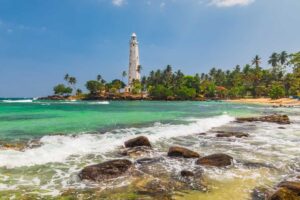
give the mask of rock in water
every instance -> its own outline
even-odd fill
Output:
[[[259,117],[255,117],[241,118],[237,118],[237,122],[256,122],[254,121],[266,122],[282,124],[290,124],[290,121],[288,116],[286,115],[279,115],[276,114],[267,116]]]
[[[286,188],[290,190],[300,194],[300,182],[288,181],[283,181],[285,182],[281,182],[278,186],[279,187]]]
[[[232,162],[233,158],[231,156],[224,154],[214,154],[200,158],[196,161],[196,164],[201,165],[211,166],[222,167],[228,166],[232,164]]]
[[[182,147],[172,146],[174,147],[170,147],[168,152],[168,156],[172,157],[176,157],[193,158],[198,158],[201,156],[196,152],[192,151],[186,148]]]
[[[83,169],[80,173],[79,176],[81,180],[85,180],[84,179],[88,180],[97,181],[103,181],[109,179],[116,178],[126,173],[132,166],[133,165],[131,161],[124,159],[119,159],[117,160],[113,160],[105,162],[95,165],[88,166]]]
[[[141,146],[146,146],[151,147],[150,141],[149,141],[147,137],[143,136],[140,136],[129,140],[125,142],[125,147],[128,148],[136,147]]]
[[[195,174],[191,171],[185,170],[183,170],[180,172],[181,176],[186,177],[193,177],[194,175]]]
[[[300,182],[296,181],[284,181],[280,183],[279,183],[277,187],[277,189],[273,194],[269,194],[266,196],[268,196],[267,200],[300,200]]]
[[[249,137],[249,134],[240,132],[229,132],[219,131],[217,135],[215,136],[218,137],[237,137],[235,138]]]

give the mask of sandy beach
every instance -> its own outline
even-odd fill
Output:
[[[280,106],[300,106],[300,101],[296,99],[287,98],[283,98],[274,100],[270,98],[258,98],[254,99],[244,99],[228,100],[225,101],[229,102],[242,103],[259,104],[267,105]]]

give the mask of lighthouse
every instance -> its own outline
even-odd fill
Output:
[[[133,80],[139,80],[140,82],[140,70],[139,53],[139,49],[138,44],[137,37],[135,33],[134,32],[131,36],[130,43],[129,62],[128,80],[128,83],[129,91],[132,86]]]

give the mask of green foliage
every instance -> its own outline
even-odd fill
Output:
[[[173,92],[171,90],[160,84],[150,88],[149,91],[149,95],[157,99],[168,99],[168,98],[173,96]]]
[[[131,93],[136,95],[147,90],[150,97],[163,100],[168,99],[191,100],[201,97],[208,98],[218,98],[222,99],[227,98],[260,97],[269,97],[276,98],[293,95],[293,96],[300,95],[300,52],[289,55],[287,52],[283,51],[279,53],[274,52],[269,58],[268,62],[270,66],[268,70],[261,67],[261,58],[257,55],[252,59],[251,63],[242,67],[238,65],[232,70],[224,70],[213,67],[208,73],[197,74],[193,76],[184,74],[180,70],[174,71],[170,65],[167,65],[165,69],[159,69],[155,71],[151,71],[148,76],[142,77],[141,81],[137,80],[133,80],[131,87]],[[92,95],[100,95],[106,92],[115,93],[120,93],[121,89],[125,87],[125,83],[118,79],[116,79],[108,83],[103,79],[101,75],[97,75],[96,80],[91,80],[86,83],[86,87]],[[65,86],[59,85],[55,89],[55,93],[61,95],[70,94],[70,89]],[[71,87],[72,85],[75,92],[76,78],[66,74],[64,78]],[[122,71],[122,80],[127,76],[126,71]],[[293,71],[289,73],[285,73],[292,70],[284,70],[289,67],[293,67]],[[143,66],[138,66],[137,70],[140,72]]]
[[[70,95],[72,93],[73,89],[69,87],[67,87],[63,84],[60,84],[56,85],[53,89],[55,94],[58,95],[65,95],[63,96],[67,95]]]
[[[281,98],[285,96],[284,88],[281,84],[277,83],[274,83],[271,87],[270,92],[269,90],[269,95],[272,99],[276,99]]]
[[[132,94],[137,94],[141,92],[142,86],[140,81],[138,80],[133,80],[132,85],[132,92],[131,90]]]
[[[190,88],[186,86],[184,86],[180,88],[175,91],[175,93],[178,99],[185,100],[187,100],[195,98],[197,94],[196,95],[196,90],[194,88]]]
[[[100,93],[102,93],[100,92],[104,89],[104,85],[101,82],[93,80],[89,80],[91,81],[87,81],[85,87],[86,85],[87,91],[88,89],[91,95],[96,95]]]

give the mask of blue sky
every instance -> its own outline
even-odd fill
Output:
[[[141,62],[144,74],[148,74],[150,70],[158,69],[170,64],[176,69],[180,69],[187,74],[206,72],[212,67],[219,67],[225,69],[231,69],[237,64],[243,65],[250,62],[251,58],[258,54],[262,57],[264,66],[270,54],[274,51],[283,51],[294,52],[300,50],[300,0],[294,0],[25,0],[0,0],[0,96],[5,97],[43,96],[51,93],[54,85],[63,81],[64,74],[68,73],[77,77],[79,87],[84,88],[84,81],[96,78],[96,74],[100,74],[106,79],[121,78],[121,71],[127,70],[128,58],[129,38],[132,32],[136,32],[140,43]]]

